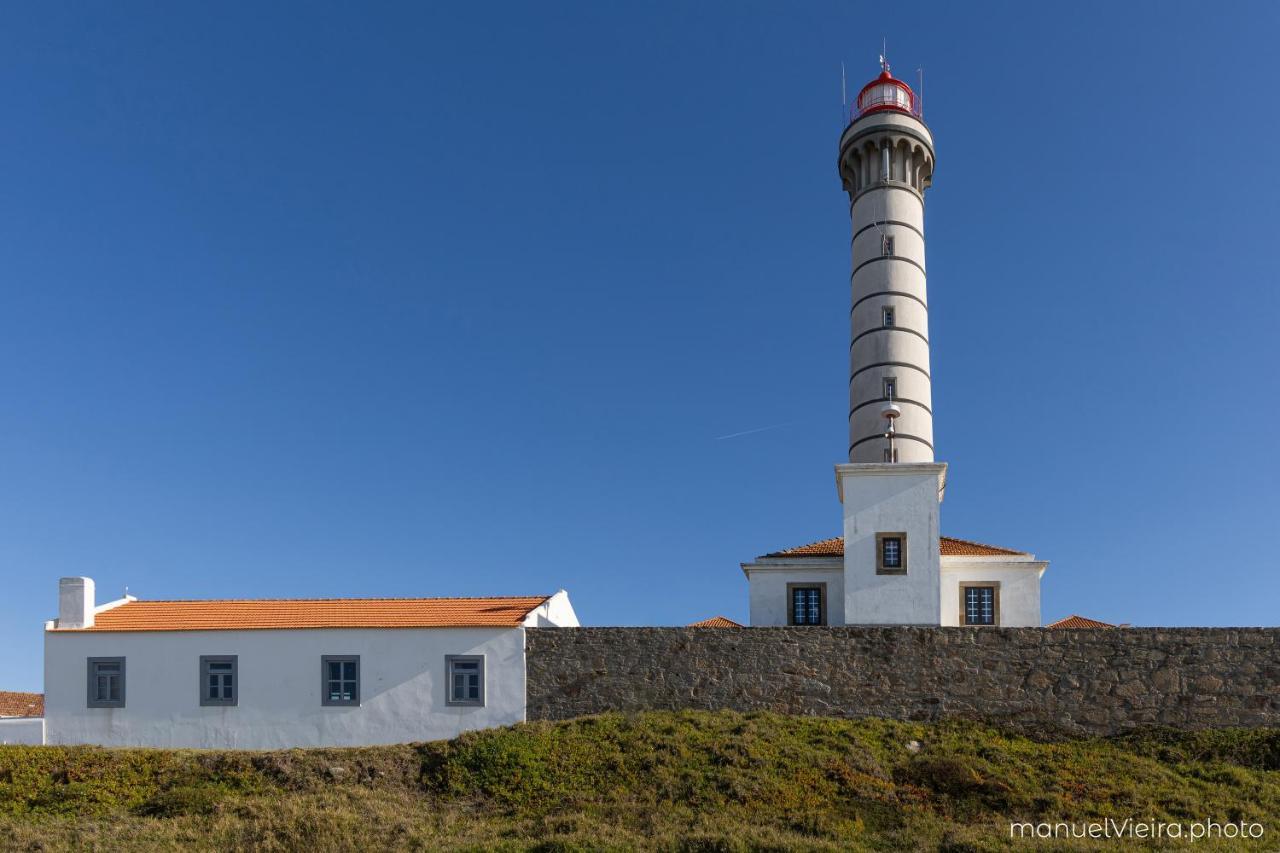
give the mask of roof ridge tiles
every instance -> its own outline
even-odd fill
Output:
[[[1028,552],[957,537],[943,535],[939,537],[940,549],[944,556],[1031,556]],[[762,558],[815,557],[834,557],[844,555],[844,544],[843,535],[818,540],[797,546],[764,554]],[[953,549],[957,547],[975,549],[978,553],[948,553],[949,548]]]
[[[49,630],[88,631],[204,630],[338,628],[521,627],[529,614],[548,604],[553,595],[435,598],[238,599],[136,600],[98,612],[91,627]]]
[[[297,602],[301,603],[406,601],[410,602],[433,601],[466,601],[547,599],[553,597],[549,594],[530,594],[532,595],[478,596],[446,596],[442,597],[430,596],[413,597],[409,596],[367,597],[288,598],[219,598],[197,599],[133,599],[125,604],[163,604],[222,603],[277,603]]]

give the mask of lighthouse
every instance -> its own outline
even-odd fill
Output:
[[[880,74],[860,90],[838,142],[838,174],[848,199],[851,228],[848,460],[835,464],[835,481],[843,515],[841,535],[763,555],[741,565],[749,586],[751,625],[823,626],[827,625],[1040,626],[1040,583],[1047,564],[1030,553],[941,535],[939,520],[949,466],[935,459],[933,429],[923,203],[934,173],[934,144],[915,91],[893,76],[882,56]]]
[[[945,486],[946,466],[934,458],[924,227],[924,195],[931,182],[935,163],[933,139],[922,118],[919,98],[906,83],[893,77],[882,56],[880,74],[860,90],[839,141],[838,166],[842,186],[847,194],[852,228],[848,463],[836,465],[837,490],[844,511],[844,619],[851,624],[941,624],[943,606],[940,549],[940,507]]]
[[[838,171],[848,198],[852,226],[850,283],[852,295],[849,396],[849,461],[855,463],[934,461],[924,226],[924,195],[931,183],[935,161],[933,139],[922,118],[919,98],[906,83],[893,77],[883,61],[881,74],[860,90],[839,144]]]

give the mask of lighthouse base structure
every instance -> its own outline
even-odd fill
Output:
[[[940,507],[945,491],[948,468],[945,463],[848,463],[835,466],[837,490],[843,509],[843,535],[764,555],[741,565],[749,586],[751,626],[817,625],[1041,627],[1040,583],[1048,564],[1031,553],[940,535]]]
[[[945,487],[946,463],[924,463],[851,463],[836,465],[837,488],[843,508],[844,558],[844,617],[846,624],[875,625],[941,625],[941,575],[939,517]],[[886,543],[888,537],[899,544]]]

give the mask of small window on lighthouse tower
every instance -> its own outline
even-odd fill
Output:
[[[894,236],[884,235],[882,238],[882,256],[893,256],[895,252]]]
[[[895,312],[893,307],[882,307],[882,326],[889,327],[895,326]]]
[[[896,399],[896,377],[884,377],[883,382],[883,397],[886,399]]]

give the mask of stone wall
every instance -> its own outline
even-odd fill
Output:
[[[1094,630],[934,628],[761,628],[734,629],[638,628],[531,629],[526,632],[529,719],[559,719],[611,710],[688,709],[767,710],[792,714],[888,717],[920,721],[961,715],[1026,726],[1053,726],[1079,733],[1112,733],[1137,726],[1158,724],[1186,728],[1217,726],[1280,726],[1280,628],[1175,628]]]

